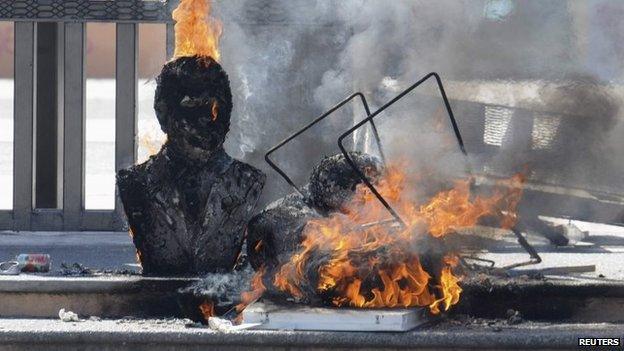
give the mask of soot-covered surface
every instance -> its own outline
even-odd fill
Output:
[[[314,169],[310,177],[309,184],[303,189],[302,194],[294,193],[276,201],[250,220],[248,230],[247,251],[250,262],[256,270],[264,265],[270,270],[291,257],[296,251],[302,240],[302,232],[309,220],[336,212],[350,199],[361,180],[346,161],[343,154],[324,158]],[[350,155],[358,167],[373,179],[381,174],[383,167],[380,160],[373,156],[357,152],[351,152]]]
[[[184,57],[167,63],[157,79],[158,86],[154,105],[161,128],[168,136],[168,140],[159,153],[151,157],[147,162],[120,171],[117,176],[117,184],[144,273],[148,275],[191,275],[231,270],[241,250],[246,224],[251,216],[266,178],[262,172],[251,166],[231,158],[223,149],[223,143],[229,130],[232,101],[228,77],[219,64],[210,58]]]

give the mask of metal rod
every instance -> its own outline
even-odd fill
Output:
[[[392,216],[405,228],[406,224],[400,216],[385,199],[357,166],[348,154],[347,150],[344,146],[344,139],[366,123],[372,123],[373,119],[395,103],[400,100],[431,77],[435,78],[451,123],[459,147],[463,155],[467,156],[463,140],[441,80],[437,73],[431,72],[406,89],[366,118],[355,125],[341,135],[338,139],[338,145],[348,163],[364,183]]]
[[[471,260],[488,263],[490,265],[486,268],[493,268],[495,265],[495,261],[487,259],[485,259],[475,256],[469,255],[471,256],[460,256],[460,260],[462,261],[464,265],[472,269],[475,269],[473,268],[478,266],[474,264],[472,265],[465,261],[467,260]]]
[[[518,267],[523,266],[538,264],[542,262],[541,258],[535,249],[524,237],[520,231],[515,228],[510,229],[516,237],[518,242],[522,247],[530,256],[530,260],[528,261],[513,264],[503,267],[503,269],[507,270]]]
[[[340,102],[324,113],[291,135],[269,150],[265,155],[265,161],[292,187],[300,194],[304,196],[301,190],[292,180],[270,157],[273,153],[309,129],[313,126],[329,116],[355,98],[359,98],[363,105],[367,116],[370,116],[370,110],[365,97],[361,92],[356,92]],[[371,124],[378,149],[383,162],[383,152],[378,132],[372,119],[369,123]]]

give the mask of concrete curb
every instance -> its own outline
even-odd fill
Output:
[[[40,275],[31,275],[23,274],[16,276],[0,276],[0,293],[12,292],[29,293],[114,293],[148,291],[170,291],[191,284],[200,278],[169,278],[153,277],[131,276],[105,276],[83,277],[60,277]]]
[[[23,318],[56,318],[59,309],[65,308],[84,316],[94,315],[106,318],[120,318],[125,316],[146,317],[185,317],[200,318],[192,305],[202,303],[191,296],[178,293],[178,289],[194,283],[199,278],[167,278],[132,276],[61,277],[21,275],[17,276],[0,276],[0,317]],[[471,279],[462,284],[463,292],[459,304],[453,308],[452,313],[460,313],[483,318],[506,318],[507,309],[514,309],[530,320],[565,320],[569,322],[589,323],[608,322],[624,322],[624,282],[589,279],[573,279],[565,280],[526,280],[504,279],[480,281]]]
[[[570,322],[587,323],[610,322],[615,323],[624,322],[624,282],[595,279],[567,278],[540,280],[529,280],[501,279],[492,281],[488,280],[481,282],[477,280],[468,281],[462,285],[463,291],[459,304],[453,308],[453,313],[464,313],[474,317],[491,318],[506,318],[506,312],[510,309],[518,311],[526,318],[532,320],[566,321]]]
[[[333,349],[434,349],[528,349],[535,350],[558,349],[576,349],[579,337],[620,337],[624,331],[624,326],[608,324],[536,326],[519,326],[499,331],[456,327],[439,330],[434,326],[419,330],[403,333],[323,332],[279,331],[247,331],[227,333],[219,333],[206,329],[182,329],[178,326],[170,329],[152,330],[140,330],[137,324],[129,324],[115,327],[113,321],[78,323],[73,327],[58,321],[41,321],[29,320],[27,324],[21,320],[21,327],[6,327],[6,323],[0,323],[0,350],[30,349],[57,349],[140,350],[205,349],[210,346],[220,349],[314,349],[318,350]],[[34,330],[27,330],[29,323],[33,325]],[[45,330],[35,326],[44,323]]]
[[[126,316],[148,317],[183,316],[179,302],[180,294],[176,291],[180,288],[185,287],[196,280],[192,278],[156,278],[132,276],[120,277],[93,277],[85,278],[55,277],[22,275],[0,277],[0,317],[23,318],[53,318],[58,316],[58,311],[62,308],[75,312],[82,316],[97,316],[105,318],[120,318]]]

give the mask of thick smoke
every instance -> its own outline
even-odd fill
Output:
[[[271,175],[264,193],[264,203],[276,198],[291,190],[262,160],[266,150],[354,91],[364,91],[374,111],[404,88],[432,70],[438,72],[449,85],[449,96],[477,96],[471,103],[452,102],[460,128],[464,132],[473,170],[510,174],[527,165],[535,168],[531,175],[545,181],[565,181],[584,187],[597,186],[610,191],[622,186],[622,142],[618,135],[622,128],[620,113],[623,34],[612,14],[624,12],[624,5],[603,1],[582,4],[573,1],[451,0],[430,1],[418,0],[222,0],[215,3],[216,16],[224,22],[222,61],[231,78],[235,100],[232,132],[226,145],[231,154],[262,168]],[[461,173],[466,166],[457,148],[442,105],[430,84],[379,116],[380,130],[385,148],[391,156],[400,155],[424,164],[418,171],[450,178]],[[324,155],[337,153],[335,138],[363,115],[361,109],[349,105],[334,118],[311,130],[274,158],[301,184],[313,166]],[[483,132],[492,126],[483,126],[483,104],[506,105],[499,97],[499,90],[486,89],[486,81],[511,91],[512,110],[492,117],[500,125],[498,145],[484,142]],[[467,87],[452,82],[471,82]],[[359,133],[360,139],[366,139],[366,133]]]

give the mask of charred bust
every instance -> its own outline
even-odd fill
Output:
[[[304,238],[303,233],[305,227],[310,220],[342,211],[343,206],[352,198],[361,179],[349,165],[342,153],[329,157],[325,157],[313,170],[308,183],[302,190],[302,194],[293,193],[268,205],[263,211],[253,217],[249,223],[247,241],[247,252],[249,261],[254,268],[258,269],[263,266],[270,271],[291,258],[296,252]],[[360,170],[372,181],[378,178],[383,173],[384,167],[382,162],[376,157],[358,152],[349,152],[350,157]]]
[[[231,270],[241,250],[247,222],[251,216],[265,181],[265,175],[254,167],[233,159],[224,151],[223,146],[230,124],[232,100],[228,76],[217,62],[208,57],[181,57],[166,64],[158,78],[154,105],[159,123],[169,138],[160,151],[144,163],[117,172],[117,185],[144,274],[151,275],[190,275]]]
[[[222,146],[230,126],[230,117],[232,109],[232,99],[228,76],[218,63],[209,58],[191,57],[182,57],[166,64],[157,80],[157,86],[154,106],[158,120],[163,131],[167,134],[171,145],[180,151],[184,150],[187,156],[200,159]]]

